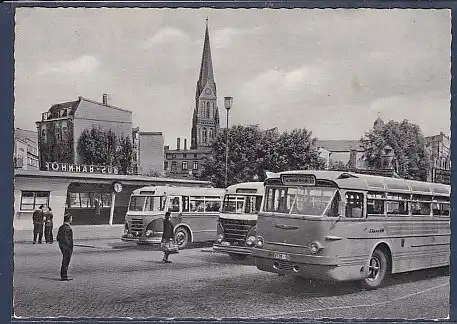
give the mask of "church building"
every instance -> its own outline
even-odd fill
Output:
[[[200,170],[205,156],[209,154],[211,150],[211,144],[216,137],[220,130],[219,117],[219,112],[217,104],[217,93],[216,84],[214,78],[213,66],[211,56],[210,41],[208,27],[208,23],[206,23],[206,27],[199,78],[196,87],[195,104],[192,121],[191,137],[190,148],[187,147],[187,139],[184,139],[184,147],[180,147],[180,138],[177,139],[177,148],[171,151],[169,147],[165,147],[165,160],[164,167],[166,175],[175,178],[196,178]]]

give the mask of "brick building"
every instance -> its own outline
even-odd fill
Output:
[[[142,132],[136,127],[132,132],[134,155],[133,169],[135,174],[146,175],[151,175],[162,176],[164,173],[164,138],[162,132]]]
[[[40,164],[43,169],[44,162],[54,162],[48,160],[51,159],[60,162],[77,164],[81,164],[82,160],[78,153],[78,141],[82,132],[86,129],[99,128],[105,131],[111,130],[118,138],[122,136],[132,138],[132,112],[128,110],[122,109],[108,104],[107,99],[107,95],[103,95],[103,101],[99,102],[81,97],[74,101],[55,104],[46,112],[42,113],[42,117],[40,121],[36,122],[38,134],[38,144],[40,151]]]
[[[15,168],[19,168],[25,170],[35,170],[39,168],[38,138],[37,132],[26,130],[20,128],[16,128],[14,135],[14,164]]]

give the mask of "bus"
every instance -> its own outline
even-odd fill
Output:
[[[132,193],[125,218],[124,233],[121,237],[122,241],[133,241],[139,244],[152,244],[161,242],[164,215],[167,210],[171,213],[171,220],[174,227],[176,242],[180,248],[184,248],[190,243],[194,242],[215,241],[220,207],[225,189],[186,187],[160,186],[151,186],[137,189]]]
[[[349,280],[357,280],[368,289],[373,289],[382,285],[390,274],[422,269],[448,266],[450,262],[450,185],[423,182],[338,171],[290,171],[278,173],[265,180],[265,194],[263,206],[258,216],[255,247],[252,252],[258,269],[283,275],[288,274],[310,278],[338,281]]]
[[[255,228],[257,219],[257,215],[260,209],[264,193],[264,182],[247,182],[229,186],[226,190],[217,228],[217,240],[213,247],[214,250],[219,252],[228,253],[231,258],[235,260],[240,260],[245,258],[250,254],[255,241]]]

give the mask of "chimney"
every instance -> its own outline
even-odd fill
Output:
[[[187,150],[187,139],[184,139],[184,150]]]
[[[108,101],[107,94],[103,94],[103,102],[102,100],[103,104],[103,105],[107,105],[107,99]]]
[[[180,138],[177,138],[177,150],[180,150]]]

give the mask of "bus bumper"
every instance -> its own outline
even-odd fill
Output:
[[[123,242],[135,242],[139,244],[156,244],[161,243],[161,237],[147,237],[143,235],[142,236],[123,235],[122,234],[121,239]]]
[[[255,259],[256,266],[259,270],[286,275],[293,275],[307,278],[323,280],[336,281],[356,280],[363,279],[365,275],[363,264],[339,265],[337,259],[324,256],[316,256],[288,253],[284,253],[262,249],[254,248],[252,253]]]
[[[224,245],[219,243],[215,243],[214,245],[213,243],[213,250],[217,252],[233,254],[251,255],[252,251],[252,248],[240,246],[236,246]]]

